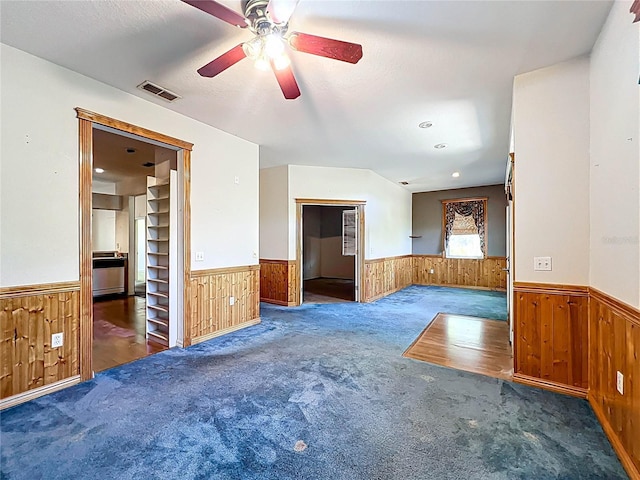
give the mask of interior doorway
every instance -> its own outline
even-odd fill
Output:
[[[168,188],[160,201],[154,193],[159,182],[169,182],[171,172],[177,173],[177,150],[161,145],[150,143],[144,139],[94,128],[93,135],[92,216],[93,343],[92,356],[96,372],[127,363],[169,348],[168,327],[169,291],[160,295],[156,286],[147,287],[147,281],[155,276],[147,271],[162,269],[159,264],[168,266],[168,262],[162,259],[169,254],[168,241],[172,230],[177,230],[176,222],[170,222],[170,192]],[[150,225],[159,219],[167,227],[155,228]],[[160,336],[157,329],[166,326],[166,335]],[[161,326],[158,317],[164,317]]]
[[[364,222],[364,202],[350,202],[310,200],[306,201],[298,201],[298,257],[297,262],[299,266],[300,303],[332,303],[360,301],[360,293],[362,238],[362,233]]]
[[[126,302],[121,302],[122,309],[136,318],[134,329],[138,337],[144,337],[145,355],[169,347],[190,345],[190,331],[189,316],[184,313],[189,301],[189,291],[183,287],[190,276],[190,155],[193,144],[153,131],[76,107],[79,124],[79,167],[80,285],[79,363],[81,380],[93,378],[94,372],[103,369],[93,360],[97,350],[94,346],[94,314],[117,315],[106,301],[99,304],[101,312],[94,308],[94,269],[95,233],[92,228],[93,206],[93,177],[96,173],[94,163],[94,142],[97,132],[107,132],[126,139],[168,149],[173,157],[174,169],[166,160],[152,167],[141,165],[146,169],[153,168],[153,176],[147,175],[145,182],[146,187],[145,244],[143,253],[140,240],[136,245],[136,228],[142,230],[141,222],[136,227],[135,195],[127,195],[127,200],[120,200],[134,213],[127,215],[128,235],[120,234],[129,241],[126,262],[133,261],[124,274],[120,274],[116,291],[102,291],[118,298],[126,297]],[[165,311],[170,330],[163,342],[149,343],[150,333],[158,329],[158,320],[153,327],[150,320],[158,318],[149,314],[151,306]],[[145,297],[136,296],[136,278],[140,278],[139,269],[140,263],[132,258],[145,257]],[[171,296],[149,288],[150,277],[165,284]],[[105,251],[114,255],[103,255],[102,258],[123,260],[122,243],[114,249]],[[166,269],[165,273],[151,275],[151,266],[157,271]],[[124,289],[119,284],[122,277],[126,279]],[[119,332],[122,326],[114,325],[113,331]],[[141,317],[144,319],[144,328],[139,327]],[[169,282],[169,270],[172,274]]]

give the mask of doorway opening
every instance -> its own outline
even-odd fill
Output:
[[[163,311],[169,331],[161,343],[163,347],[189,346],[191,329],[189,311],[189,289],[185,287],[190,277],[190,198],[191,152],[193,144],[170,136],[77,107],[76,111],[79,124],[79,228],[80,238],[79,259],[80,281],[79,364],[81,381],[91,379],[94,375],[94,333],[93,268],[94,252],[92,224],[93,202],[93,175],[104,171],[94,171],[94,133],[101,131],[171,150],[177,155],[177,171],[172,169],[169,161],[161,162],[162,168],[154,166],[154,176],[147,176],[145,224],[146,228],[145,263],[145,339],[149,340],[153,331],[161,330],[155,320],[159,315],[150,316],[150,311]],[[128,206],[134,214],[128,216],[128,234],[129,246],[134,257],[141,248],[135,241],[135,195],[129,195]],[[139,260],[127,269],[127,274],[117,275],[126,277],[125,294],[135,302],[135,282]],[[168,294],[150,288],[152,277],[159,283],[164,283]],[[153,271],[166,270],[151,276],[153,265]],[[122,261],[123,255],[112,255]],[[156,236],[151,234],[152,225]]]
[[[170,207],[175,204],[178,150],[155,143],[151,143],[141,137],[129,136],[93,127],[92,217],[91,237],[92,241],[93,355],[94,371],[100,371],[133,361],[169,348],[170,344],[170,259],[176,256],[177,245],[169,241],[177,229],[177,212]]]
[[[298,201],[298,260],[300,279],[300,303],[332,303],[360,301],[361,256],[362,230],[364,219],[364,202],[352,202],[309,200],[307,201]]]

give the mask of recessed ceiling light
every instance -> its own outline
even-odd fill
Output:
[[[95,172],[101,174],[99,173],[104,173],[104,169],[100,168],[95,168],[94,170]]]
[[[126,151],[128,154],[132,154],[136,152],[136,149],[134,148],[127,148]]]
[[[430,121],[426,121],[422,122],[418,125],[419,127],[424,129],[432,127],[433,123]]]
[[[457,178],[460,176],[460,172],[456,172],[458,171],[452,173],[452,177]]]
[[[447,147],[448,145],[445,143],[441,143],[434,145],[434,148],[439,149],[443,149]]]

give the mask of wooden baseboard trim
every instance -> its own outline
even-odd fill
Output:
[[[589,394],[588,400],[597,418],[612,446],[627,473],[631,480],[640,480],[640,472],[633,462],[630,456],[622,444],[620,440],[607,420],[607,419],[599,404],[593,400]]]
[[[0,288],[0,298],[11,298],[24,296],[28,296],[59,293],[71,291],[76,291],[80,290],[80,281],[70,281],[68,282],[62,282],[42,284],[28,285],[23,286],[3,287]]]
[[[80,374],[54,383],[40,387],[0,400],[0,411],[34,399],[35,399],[44,395],[52,393],[74,385],[80,383],[81,379]]]
[[[427,286],[441,287],[452,288],[456,288],[477,290],[488,291],[495,291],[506,292],[506,288],[496,288],[481,286],[472,286],[452,284],[447,284],[425,283],[415,283],[412,285]]]
[[[281,306],[293,306],[296,304],[285,301],[273,299],[265,298],[260,297],[260,302],[261,302],[278,305]]]
[[[400,287],[369,298],[364,299],[362,303],[370,303],[378,300],[392,294],[402,290],[403,289],[408,287],[412,285],[406,285],[401,287]]]
[[[513,382],[544,389],[558,393],[572,396],[587,399],[587,389],[584,388],[561,384],[556,382],[545,380],[517,373],[513,373]]]
[[[261,318],[259,316],[258,318],[245,322],[241,324],[230,327],[205,335],[198,337],[193,338],[191,344],[192,345],[213,339],[220,336],[239,330],[252,326],[259,324],[261,322]]]

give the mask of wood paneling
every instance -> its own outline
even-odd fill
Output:
[[[260,300],[269,303],[287,306],[294,306],[298,304],[299,295],[298,274],[297,262],[290,260],[276,260],[260,259]]]
[[[513,372],[513,362],[512,351],[509,341],[509,325],[504,321],[457,315],[439,313],[414,342],[405,352],[403,356],[460,370],[467,371],[511,381]]]
[[[79,286],[77,282],[71,290],[61,291],[62,287],[54,288],[48,294],[43,287],[37,294],[28,294],[19,291],[15,296],[10,296],[7,291],[0,300],[1,363],[0,368],[0,398],[5,399],[38,388],[56,383],[79,374]],[[55,333],[63,333],[63,346],[59,348],[51,348],[51,336]]]
[[[412,257],[409,255],[405,256],[391,257],[372,260],[365,260],[364,264],[364,296],[362,301],[367,302],[371,302],[409,286],[413,283]]]
[[[191,299],[191,330],[189,335],[191,343],[195,343],[211,338],[218,332],[225,331],[232,331],[245,325],[254,324],[259,320],[259,266],[255,265],[241,268],[225,269],[218,269],[192,272],[189,288]],[[230,306],[230,297],[234,297],[234,304]]]
[[[636,480],[640,479],[640,311],[596,289],[591,289],[591,300],[589,320],[589,401],[630,477]],[[624,375],[623,395],[616,390],[616,376],[618,371]]]
[[[492,290],[506,290],[507,282],[506,257],[488,257],[484,259],[459,259],[445,258],[439,255],[413,255],[413,283],[421,285],[433,285],[491,289]],[[435,273],[430,273],[432,268]]]
[[[514,283],[514,380],[573,395],[586,396],[588,384],[588,314],[589,300],[587,287],[540,284]]]

